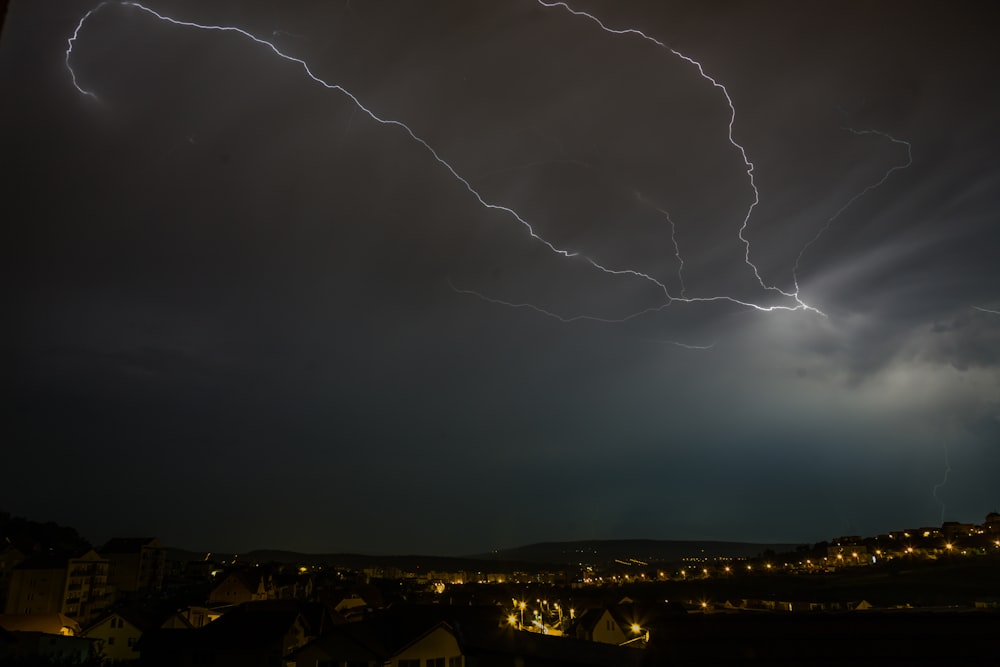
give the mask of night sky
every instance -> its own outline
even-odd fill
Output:
[[[148,8],[179,20],[240,27],[306,63],[317,78],[346,89],[377,117],[407,124],[470,188],[400,125],[378,123],[348,96],[311,80],[301,66],[241,34],[174,25],[136,7],[107,3],[85,21],[68,59],[83,95],[67,67],[67,41],[93,3],[12,1],[0,45],[0,150],[3,165],[5,354],[13,391],[4,420],[0,506],[13,514],[73,525],[95,543],[113,536],[154,535],[171,546],[222,551],[254,548],[456,555],[547,540],[635,538],[809,542],[954,520],[976,522],[1000,506],[1000,94],[995,26],[975,3],[574,1],[613,29],[635,28],[665,44],[603,31],[596,22],[535,0],[297,2],[149,0]],[[701,63],[714,85],[672,49]]]

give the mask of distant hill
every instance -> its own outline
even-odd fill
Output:
[[[591,540],[587,541],[540,543],[486,553],[457,557],[418,555],[377,556],[360,554],[308,554],[279,550],[256,550],[238,554],[237,563],[292,563],[308,565],[326,564],[355,569],[370,567],[396,567],[408,571],[428,570],[509,572],[521,569],[536,569],[542,565],[561,567],[580,563],[606,565],[619,561],[651,563],[656,562],[678,562],[686,558],[753,558],[768,550],[778,553],[794,551],[797,544],[705,541],[620,540]],[[207,554],[169,548],[168,559],[178,561],[203,560]],[[233,553],[212,554],[212,560],[231,560]]]
[[[473,558],[488,560],[505,560],[535,563],[576,564],[580,563],[606,565],[617,560],[631,562],[677,562],[687,558],[719,559],[724,558],[753,558],[769,550],[776,553],[793,551],[800,545],[784,543],[757,543],[717,541],[631,540],[589,540],[585,541],[540,543],[471,556]]]
[[[382,556],[347,553],[323,554],[310,554],[281,550],[254,550],[237,554],[229,552],[212,553],[208,560],[219,561],[231,561],[235,554],[237,563],[251,564],[256,563],[272,563],[332,566],[355,570],[373,567],[395,567],[407,572],[432,571],[471,571],[510,572],[529,568],[538,570],[539,562],[520,562],[502,561],[496,558],[427,556],[423,555],[400,555]],[[181,549],[167,548],[167,560],[182,562],[205,560],[206,552],[194,552]]]

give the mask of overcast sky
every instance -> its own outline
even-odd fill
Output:
[[[612,29],[634,28],[663,44],[615,33],[564,8],[534,1],[148,2],[152,11],[189,23],[240,27],[279,51],[235,31],[209,31],[168,22],[138,7],[83,2],[12,1],[0,45],[5,346],[13,387],[4,438],[0,508],[74,526],[95,543],[117,535],[156,535],[168,545],[213,551],[258,548],[460,554],[539,541],[628,537],[812,542],[947,521],[978,521],[1000,507],[1000,58],[993,27],[975,3],[945,7],[940,2],[573,2]]]

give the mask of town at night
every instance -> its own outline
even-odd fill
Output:
[[[997,624],[1000,488],[1000,205],[1000,87],[993,85],[1000,46],[984,10],[970,2],[541,0],[140,0],[0,0],[0,140],[7,400],[0,454],[0,665],[242,665],[266,667],[442,667],[718,664],[1000,664]]]

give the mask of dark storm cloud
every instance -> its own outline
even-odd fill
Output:
[[[571,317],[621,318],[663,304],[663,292],[649,280],[598,272],[586,260],[555,255],[505,212],[486,210],[402,130],[376,123],[344,96],[315,85],[296,67],[240,36],[173,27],[133,8],[108,5],[89,20],[76,45],[73,68],[101,102],[77,94],[63,63],[66,39],[90,4],[61,5],[58,11],[15,2],[0,45],[0,80],[4,84],[2,152],[12,165],[2,193],[16,237],[4,256],[14,374],[11,469],[48,468],[51,494],[14,481],[0,498],[11,511],[73,523],[95,540],[116,533],[156,534],[180,547],[462,552],[548,539],[635,537],[809,540],[932,522],[942,513],[931,492],[951,457],[945,517],[974,521],[996,506],[1000,317],[972,307],[997,308],[997,90],[989,84],[996,47],[984,21],[928,3],[896,8],[798,3],[653,6],[647,3],[580,4],[616,26],[637,26],[697,59],[727,86],[737,110],[732,136],[748,150],[761,198],[744,232],[764,282],[791,291],[795,261],[808,242],[797,273],[802,299],[825,312],[766,313],[725,302],[672,305],[616,325],[583,319],[567,325],[533,310],[486,302],[462,290]],[[503,4],[367,2],[281,8],[254,2],[156,4],[155,9],[184,19],[241,26],[308,61],[318,76],[344,85],[380,116],[406,121],[491,202],[515,208],[550,242],[613,268],[642,271],[691,298],[724,295],[768,306],[795,302],[758,284],[737,233],[753,196],[739,151],[728,140],[726,99],[689,64],[644,41],[602,33],[594,24],[528,1]],[[72,494],[79,466],[99,460],[108,478],[90,494]],[[911,144],[913,163],[843,209],[909,155],[900,143],[843,128],[880,131]],[[143,500],[108,513],[108,503],[126,496]]]

